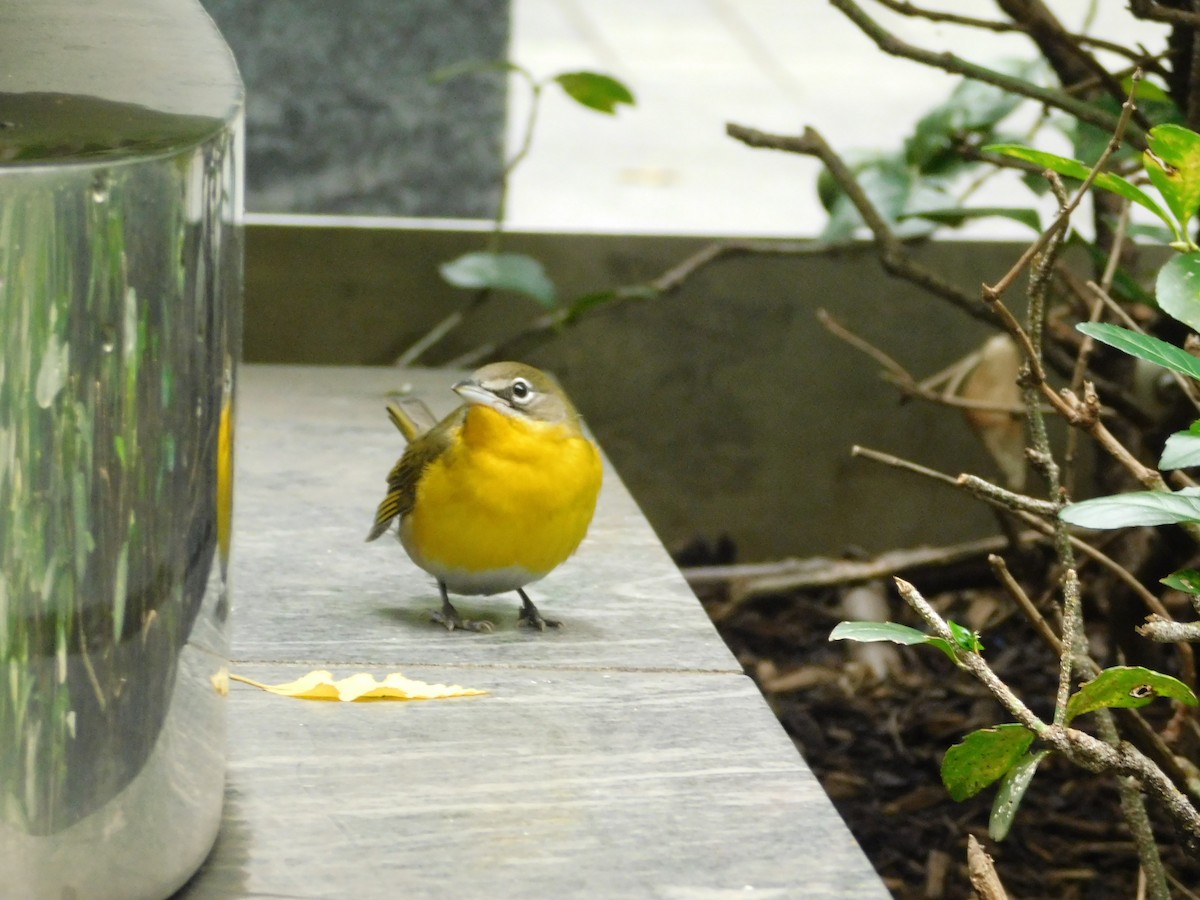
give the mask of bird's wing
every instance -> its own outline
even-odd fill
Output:
[[[437,427],[438,421],[432,412],[424,402],[414,397],[402,397],[387,405],[387,411],[390,419],[394,425],[404,436],[409,443]]]
[[[457,409],[409,445],[387,476],[388,493],[378,507],[373,525],[367,537],[367,541],[372,541],[384,533],[395,518],[402,517],[412,509],[415,503],[418,481],[425,468],[442,454],[456,439],[466,414],[466,406]]]

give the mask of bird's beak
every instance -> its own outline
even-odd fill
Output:
[[[467,404],[474,405],[486,406],[499,411],[504,411],[507,407],[500,398],[471,379],[465,379],[453,385],[452,390],[460,396]]]

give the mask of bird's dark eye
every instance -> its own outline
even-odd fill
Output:
[[[511,394],[514,400],[518,402],[525,401],[532,395],[533,391],[531,385],[524,379],[519,378],[515,379],[511,387]]]

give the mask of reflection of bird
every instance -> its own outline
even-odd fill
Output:
[[[490,622],[463,620],[449,600],[448,592],[487,595],[516,590],[523,601],[519,622],[541,629],[562,624],[542,617],[522,588],[543,577],[571,555],[583,539],[593,515],[602,477],[599,452],[582,431],[578,414],[558,385],[547,374],[526,365],[510,362],[487,365],[452,387],[466,403],[434,425],[432,416],[410,413],[391,403],[388,414],[410,443],[388,476],[388,494],[379,507],[367,541],[377,539],[398,517],[400,541],[414,562],[437,579],[443,606],[432,618],[449,629],[492,630]]]

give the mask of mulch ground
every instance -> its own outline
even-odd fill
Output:
[[[994,787],[961,804],[951,800],[941,783],[939,769],[944,751],[972,730],[1010,720],[979,683],[958,670],[935,648],[895,648],[894,670],[880,679],[856,656],[863,645],[827,641],[830,630],[846,616],[840,612],[843,590],[816,590],[731,604],[722,589],[701,589],[701,598],[729,647],[761,689],[889,889],[897,898],[960,898],[972,896],[966,865],[967,835],[974,834],[991,856],[1011,898],[1060,900],[1138,897],[1138,867],[1131,836],[1122,818],[1114,781],[1079,770],[1052,756],[1040,768],[1007,839],[997,844],[986,835]],[[1000,614],[1004,601],[983,588],[948,592],[928,598],[958,621],[969,621],[972,610],[992,611],[983,633],[989,662],[1038,714],[1050,719],[1057,680],[1057,660],[1019,616]],[[1200,884],[1200,860],[1189,858],[1156,819],[1164,859],[1175,882],[1172,895],[1188,898]],[[894,592],[887,599],[892,620],[920,626]]]

